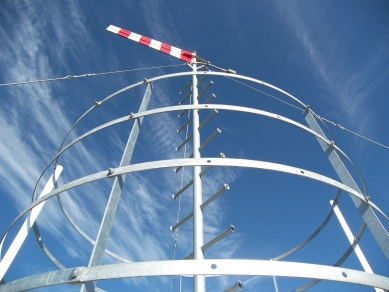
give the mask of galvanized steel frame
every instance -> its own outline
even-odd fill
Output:
[[[355,200],[355,198],[351,197],[357,209],[366,223],[387,259],[389,260],[389,235],[382,224],[373,211],[368,205],[361,204],[359,200]],[[319,143],[339,177],[342,182],[354,190],[360,192],[359,188],[351,176],[347,169],[338,155],[332,144],[329,145],[324,143],[320,140],[318,140]],[[314,115],[313,115],[308,108],[304,113],[304,116],[309,126],[322,137],[326,137],[324,133],[315,119]],[[367,194],[366,200],[369,200],[369,196]]]
[[[244,76],[220,72],[196,71],[194,62],[191,72],[174,73],[153,78],[128,86],[110,95],[102,101],[96,103],[79,118],[66,135],[57,154],[49,163],[38,180],[38,184],[43,174],[53,161],[57,164],[61,154],[73,145],[88,136],[110,126],[127,121],[135,120],[151,115],[183,110],[191,110],[195,112],[203,110],[221,110],[234,111],[255,114],[279,120],[295,126],[315,136],[337,171],[343,183],[338,182],[325,176],[299,168],[270,162],[225,158],[200,158],[157,161],[113,168],[108,171],[102,171],[70,182],[58,188],[40,199],[34,201],[36,186],[33,193],[31,205],[24,210],[11,224],[7,231],[25,214],[35,206],[44,201],[63,192],[87,183],[106,178],[110,178],[141,171],[182,166],[198,168],[202,166],[242,167],[282,172],[312,179],[332,186],[338,189],[337,199],[342,191],[348,192],[357,206],[369,212],[361,212],[366,223],[372,231],[385,255],[389,258],[389,245],[388,234],[372,210],[379,212],[385,219],[389,221],[388,217],[370,200],[365,184],[357,169],[350,159],[333,142],[328,140],[314,118],[320,118],[306,105],[292,95],[272,85],[262,81]],[[165,79],[186,76],[191,76],[194,81],[198,75],[203,75],[204,79],[208,75],[234,78],[248,81],[268,87],[281,93],[290,98],[306,109],[305,116],[311,129],[290,119],[271,113],[255,109],[236,106],[212,104],[199,104],[174,106],[141,112],[117,119],[95,128],[80,136],[63,148],[66,139],[70,133],[81,120],[94,109],[121,93],[136,87]],[[0,291],[18,291],[65,283],[78,284],[99,280],[109,279],[171,275],[192,275],[200,279],[205,275],[258,275],[312,278],[316,280],[296,290],[302,291],[322,280],[338,281],[389,289],[389,278],[347,269],[309,264],[282,262],[277,262],[301,248],[313,239],[326,225],[333,213],[332,208],[327,217],[319,228],[304,241],[287,252],[269,261],[239,260],[168,261],[133,263],[107,250],[105,252],[117,259],[126,263],[85,268],[67,269],[57,261],[57,266],[63,270],[24,278],[0,286]],[[337,154],[347,159],[354,168],[360,178],[366,194],[362,194],[351,177],[351,181],[343,176],[350,175]],[[34,226],[35,231],[39,244],[53,262],[56,260],[45,247],[40,237],[38,228]],[[84,238],[95,244],[77,225],[69,216],[69,221]],[[354,249],[352,244],[334,266],[340,265]],[[362,235],[366,225],[363,223],[358,233],[358,239]],[[204,290],[195,286],[196,291]]]
[[[132,165],[113,168],[114,172],[106,171],[101,171],[75,180],[61,186],[42,197],[32,203],[18,215],[5,232],[6,234],[18,220],[34,207],[44,201],[61,193],[85,184],[103,179],[112,178],[120,175],[144,171],[168,168],[173,168],[179,166],[189,167],[198,166],[211,166],[238,167],[258,169],[267,170],[285,173],[307,178],[321,182],[346,192],[352,196],[360,200],[361,204],[369,206],[378,212],[389,222],[389,218],[370,200],[366,200],[362,194],[344,184],[323,175],[303,169],[281,164],[261,161],[243,159],[221,158],[191,158],[187,159],[175,159],[141,163]]]
[[[179,111],[183,108],[190,110],[198,109],[211,110],[216,110],[216,109],[254,114],[278,120],[292,125],[304,130],[329,144],[331,143],[330,141],[303,125],[287,118],[276,114],[265,111],[244,107],[225,105],[214,104],[210,105],[188,105],[174,106],[146,111],[140,112],[136,114],[133,113],[129,115],[106,123],[97,127],[78,137],[62,149],[50,162],[46,167],[46,169],[62,154],[72,146],[87,137],[99,131],[117,124],[130,121],[137,120],[135,119],[157,114],[173,112],[174,111]],[[284,254],[273,259],[274,260],[278,260],[291,254],[304,246],[311,240],[323,229],[325,225],[321,225],[316,231],[313,236],[308,237],[307,239],[297,246]],[[91,243],[94,244],[94,241],[82,231],[66,212],[66,209],[63,209],[64,214],[71,224],[76,230],[82,236]],[[122,262],[132,262],[108,250],[105,252],[112,257]],[[57,265],[57,260],[48,252],[47,248],[43,248],[43,250],[52,261]],[[59,195],[58,198],[61,208],[63,208]],[[345,156],[344,152],[338,148],[340,153]],[[331,217],[328,217],[327,223],[330,218]],[[38,235],[36,235],[37,239]]]
[[[200,261],[188,260],[146,262],[112,264],[86,268],[87,267],[77,267],[73,269],[69,269],[45,273],[28,277],[15,281],[0,286],[0,292],[19,291],[24,291],[47,286],[66,284],[81,284],[89,281],[144,277],[167,276],[185,275],[224,276],[232,275],[253,276],[273,276],[307,278],[333,281],[389,289],[389,279],[382,276],[349,269],[311,264],[291,262],[283,262],[256,260],[234,260],[209,259]]]

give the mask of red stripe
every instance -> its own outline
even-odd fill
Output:
[[[180,59],[186,62],[191,62],[192,57],[192,53],[189,52],[184,50],[181,50],[181,52]],[[169,55],[170,55],[171,51],[171,46],[168,44],[164,43],[163,42],[159,51]],[[143,36],[140,37],[139,43],[145,46],[150,46],[151,40],[150,38]],[[122,37],[127,38],[130,36],[131,33],[132,32],[121,28],[119,32],[117,34]]]
[[[192,55],[190,52],[183,50],[181,50],[181,55],[180,59],[184,61],[189,62],[191,61]]]
[[[141,38],[139,42],[139,43],[143,45],[148,46],[150,45],[151,39],[147,37],[143,36],[141,36]]]
[[[171,50],[171,46],[167,44],[163,43],[162,43],[160,51],[166,54],[170,54]]]
[[[118,32],[118,36],[119,35],[125,38],[129,38],[127,37],[129,36],[131,32],[127,30],[123,29],[122,29]]]

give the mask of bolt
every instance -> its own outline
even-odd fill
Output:
[[[79,274],[79,270],[77,269],[73,269],[70,275],[70,276],[72,279],[76,278]]]
[[[112,174],[116,171],[114,169],[110,168],[108,168],[108,174]]]

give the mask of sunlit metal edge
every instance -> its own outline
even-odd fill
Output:
[[[351,254],[354,250],[356,245],[358,244],[359,240],[355,240],[348,248],[345,252],[340,258],[333,266],[335,267],[339,267]],[[293,292],[299,292],[304,291],[317,284],[321,281],[323,281],[320,279],[316,279],[298,288],[293,290]],[[359,230],[356,236],[356,238],[361,238],[367,226],[365,222],[363,221]]]
[[[260,80],[252,78],[245,76],[227,73],[220,72],[202,71],[197,71],[196,73],[192,72],[184,72],[164,75],[152,78],[148,80],[146,79],[140,82],[131,85],[121,89],[110,95],[101,101],[97,102],[90,108],[73,124],[71,128],[66,134],[64,138],[58,151],[61,151],[63,145],[66,139],[70,133],[81,120],[89,113],[94,109],[101,106],[105,102],[118,95],[129,90],[152,82],[170,78],[195,75],[206,75],[219,76],[223,77],[228,76],[253,82],[273,89],[289,97],[301,105],[305,108],[308,107],[295,97],[277,87]],[[35,194],[37,186],[43,174],[38,178],[38,181],[34,188],[32,202],[35,198]],[[56,164],[59,163],[57,159]]]
[[[278,261],[292,254],[300,249],[310,242],[310,241],[316,237],[327,224],[331,218],[334,213],[333,209],[337,204],[338,203],[334,203],[331,208],[330,212],[329,213],[321,225],[306,239],[299,244],[288,251],[276,257],[271,259],[273,261]],[[337,202],[339,199],[341,194],[341,190],[338,190],[338,192],[334,202]]]
[[[63,148],[47,165],[43,171],[40,177],[41,177],[51,164],[60,155],[73,145],[86,137],[91,135],[96,132],[114,125],[117,124],[138,118],[151,115],[170,112],[175,111],[179,111],[183,109],[207,109],[211,110],[215,109],[241,112],[254,114],[268,117],[288,123],[304,130],[310,133],[324,142],[330,144],[331,142],[327,139],[316,133],[316,132],[305,126],[292,120],[279,115],[264,111],[256,109],[244,107],[228,105],[213,104],[211,105],[200,105],[196,106],[192,105],[185,105],[168,107],[150,110],[143,112],[131,115],[126,116],[106,123],[95,128],[89,131],[78,137],[70,143]],[[342,155],[353,165],[354,165],[345,153],[338,147],[334,146],[335,149]]]
[[[51,163],[72,146],[76,143],[93,134],[101,130],[120,123],[151,115],[165,113],[175,111],[179,111],[183,108],[188,109],[207,109],[211,110],[216,108],[220,110],[225,110],[249,113],[268,117],[285,122],[300,128],[318,137],[318,134],[305,126],[294,121],[279,115],[264,111],[245,107],[226,105],[212,104],[214,105],[204,105],[200,108],[196,106],[190,105],[176,106],[156,109],[142,112],[137,114],[133,114],[108,122],[93,129],[74,139],[72,142],[67,145],[52,159],[43,172],[49,167]],[[58,195],[58,200],[66,218],[79,234],[94,245],[94,241],[72,220],[63,208],[62,203]],[[108,250],[105,253],[118,260],[124,262],[132,262]],[[298,250],[308,242],[296,249]],[[323,139],[327,143],[331,143],[327,140]]]
[[[359,199],[364,204],[368,205],[378,212],[388,221],[389,221],[388,217],[371,201],[366,201],[362,195],[349,187],[339,182],[325,176],[299,168],[275,163],[251,160],[226,158],[203,158],[195,159],[175,159],[141,163],[117,168],[114,169],[114,173],[109,173],[105,171],[98,172],[78,179],[68,183],[54,190],[48,194],[35,201],[28,207],[18,215],[5,232],[2,238],[19,219],[35,206],[52,197],[63,192],[87,183],[107,178],[112,178],[118,175],[135,172],[157,169],[169,168],[181,166],[187,167],[196,165],[205,166],[211,165],[216,166],[241,167],[267,170],[286,173],[316,180],[335,187],[342,190]]]
[[[78,137],[66,146],[52,159],[43,172],[45,172],[52,162],[54,161],[62,154],[73,145],[78,142],[91,135],[101,130],[117,124],[131,120],[135,120],[137,118],[141,118],[145,116],[182,110],[182,108],[189,109],[214,109],[216,106],[218,109],[250,113],[268,117],[282,121],[291,124],[304,130],[318,137],[318,134],[305,126],[287,118],[268,112],[244,107],[225,105],[204,105],[200,108],[196,106],[190,105],[185,105],[183,106],[176,106],[156,109],[142,112],[143,113],[133,114],[117,119],[99,126],[89,131]],[[71,225],[75,228],[78,233],[91,243],[95,242],[81,230],[73,220],[69,220],[69,215],[63,210],[65,216],[69,221]],[[117,255],[111,251],[107,250],[107,254],[120,261],[125,262],[131,262],[124,258]],[[61,209],[63,209],[60,201],[60,197],[58,195],[58,200],[60,204]],[[326,142],[329,143],[328,139]]]
[[[83,267],[77,267],[78,275],[74,278],[71,276],[74,269],[61,270],[32,276],[20,279],[0,286],[0,292],[5,291],[22,291],[62,284],[81,284],[90,281],[143,277],[186,275],[200,275],[211,276],[215,275],[226,276],[238,275],[255,276],[267,276],[290,277],[318,279],[375,287],[385,289],[389,289],[389,278],[383,276],[350,269],[303,263],[267,261],[259,260],[233,260],[210,259],[198,261],[188,261],[182,260],[111,264],[87,268]]]

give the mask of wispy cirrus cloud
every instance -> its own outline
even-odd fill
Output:
[[[326,92],[322,97],[334,106],[340,108],[347,117],[350,123],[354,123],[361,131],[366,124],[370,115],[366,115],[366,106],[369,100],[374,97],[376,87],[383,84],[387,78],[389,71],[384,63],[389,47],[388,37],[384,37],[375,44],[366,44],[362,48],[360,41],[360,34],[371,34],[363,30],[366,18],[361,15],[360,19],[352,19],[347,13],[341,22],[335,22],[331,14],[334,9],[334,3],[328,2],[326,4],[289,2],[274,0],[278,13],[295,34],[303,46],[312,65],[312,69],[316,74]],[[354,122],[358,120],[358,126]]]
[[[3,82],[9,82],[50,78],[63,71],[72,72],[76,65],[82,67],[89,60],[94,43],[90,38],[81,7],[76,1],[68,2],[66,7],[58,3],[47,5],[15,1],[0,12],[2,18],[10,27],[1,26],[0,59],[3,65],[1,75]],[[0,157],[3,167],[0,167],[1,189],[19,212],[29,203],[32,190],[41,170],[56,152],[61,141],[75,119],[71,113],[75,110],[67,106],[67,102],[56,97],[59,86],[52,83],[5,88],[7,98],[0,109],[0,134],[7,139],[0,139]],[[109,245],[112,251],[131,260],[172,259],[174,234],[169,231],[169,226],[174,224],[177,214],[177,201],[172,200],[171,195],[179,190],[182,177],[170,170],[144,176],[139,174],[129,175],[126,182],[129,187],[128,193],[123,193]],[[112,181],[92,184],[61,195],[66,209],[77,224],[92,238],[96,237]],[[119,164],[110,156],[104,156],[104,150],[115,153],[121,152],[125,142],[118,137],[123,133],[112,130],[109,135],[109,149],[91,151],[92,146],[100,146],[98,141],[79,143],[59,160],[66,166],[61,177],[61,183]],[[58,240],[65,253],[58,256],[67,263],[76,260],[85,262],[89,257],[91,246],[74,232],[61,213],[55,201],[51,200],[44,208],[38,222],[43,232]],[[139,160],[165,159],[182,157],[183,151],[177,153],[174,148],[182,142],[184,134],[178,135],[176,130],[182,122],[173,115],[154,116],[141,132],[148,148],[154,151],[150,156],[146,155]],[[166,9],[150,11],[148,6],[144,8],[151,30],[163,40],[179,45],[179,36],[172,22],[165,30],[161,24],[165,19],[162,15]],[[225,229],[223,222],[224,215],[220,198],[206,208],[205,239],[209,240]],[[220,189],[223,183],[232,183],[236,178],[235,172],[227,169],[213,169],[208,173],[203,185],[205,199]],[[174,104],[167,84],[157,84],[154,90],[150,108]],[[218,243],[220,252],[215,250],[209,255],[227,257],[234,253],[240,244],[235,235]],[[179,232],[179,255],[189,254],[192,240],[191,226]],[[191,198],[189,189],[183,197],[180,218],[191,212]],[[186,184],[190,179],[190,171],[186,171],[182,182]],[[80,46],[76,39],[84,39],[90,46]],[[108,111],[99,116],[108,120],[112,115]],[[111,64],[118,64],[116,57],[111,57]],[[191,150],[189,142],[186,157],[190,156]],[[139,73],[139,80],[145,76]],[[48,178],[50,170],[43,180]],[[97,117],[93,122],[99,122]]]
[[[0,142],[0,159],[3,164],[0,168],[1,186],[3,192],[19,212],[30,202],[32,190],[46,162],[51,159],[72,122],[64,109],[64,103],[55,96],[57,87],[49,82],[39,84],[2,88],[3,93],[2,106],[0,110],[0,134],[2,138]],[[57,61],[69,54],[81,55],[87,53],[72,41],[70,33],[78,35],[86,34],[82,17],[76,2],[69,2],[66,8],[70,14],[66,17],[62,15],[60,5],[53,4],[42,7],[37,3],[32,4],[21,1],[8,1],[0,12],[3,24],[0,29],[1,40],[0,59],[3,65],[1,73],[2,80],[10,82],[49,78],[54,76],[59,64],[54,69],[53,60]],[[67,245],[68,239],[62,231],[63,226],[69,226],[54,204],[48,203],[42,212],[38,222],[46,222],[40,227],[63,239],[59,242],[67,246],[68,254],[75,257],[77,246]],[[85,168],[97,168],[85,147],[80,146],[75,150],[77,157],[84,157],[93,163]],[[43,179],[43,183],[50,174],[50,169]],[[53,40],[48,49],[47,44],[48,40]],[[69,162],[69,158],[64,158],[61,162]],[[72,231],[67,227],[67,233]],[[66,170],[62,176],[66,176]]]

